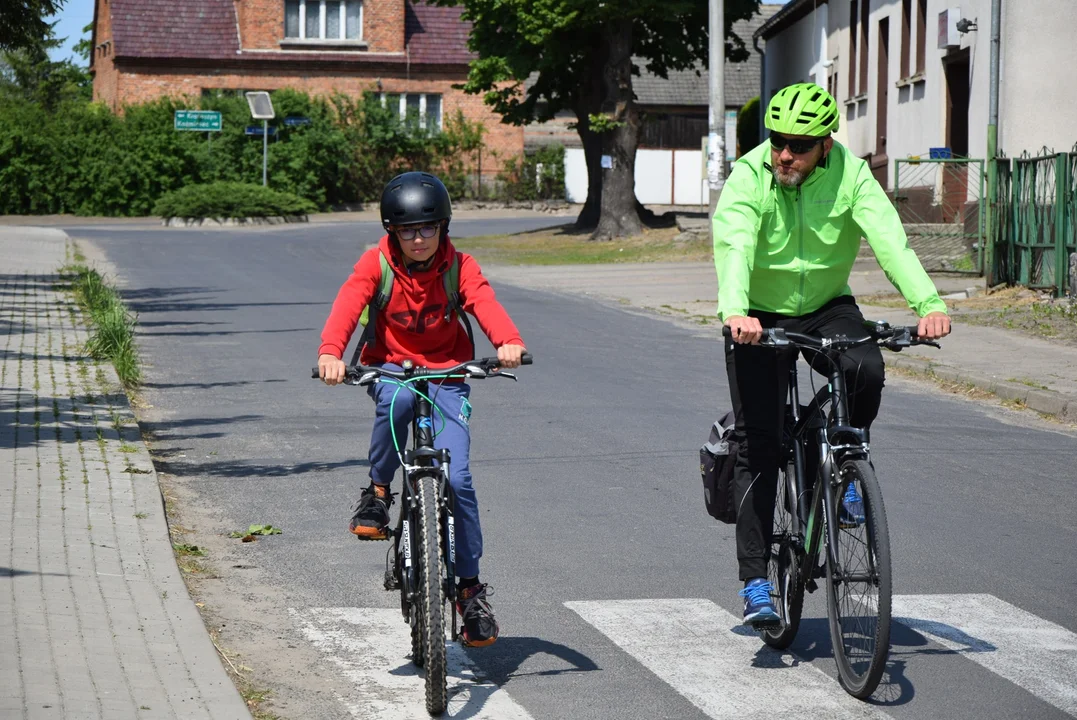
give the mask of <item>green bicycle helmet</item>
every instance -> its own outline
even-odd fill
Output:
[[[799,83],[782,88],[772,99],[765,114],[765,128],[781,134],[823,137],[837,130],[839,125],[839,117],[837,103],[827,91],[813,83]]]

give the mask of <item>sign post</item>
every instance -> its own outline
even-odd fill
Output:
[[[268,119],[273,119],[275,114],[268,91],[252,91],[245,93],[253,119],[263,119],[263,186],[267,186],[267,164],[268,142]]]

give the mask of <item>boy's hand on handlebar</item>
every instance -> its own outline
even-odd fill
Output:
[[[763,333],[762,325],[758,319],[753,317],[735,316],[726,317],[724,324],[730,328],[732,341],[741,344],[758,344],[762,337]]]
[[[497,356],[500,368],[511,369],[519,367],[522,361],[522,355],[526,352],[526,348],[521,345],[506,344],[497,349]]]
[[[917,334],[920,339],[925,340],[934,340],[942,338],[951,333],[951,322],[949,316],[944,313],[936,311],[930,313],[919,320],[917,328]]]
[[[318,365],[320,376],[324,383],[331,386],[341,383],[345,377],[345,363],[340,359],[330,354],[323,354],[319,356]]]

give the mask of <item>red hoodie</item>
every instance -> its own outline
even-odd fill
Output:
[[[470,255],[457,252],[447,237],[442,240],[428,270],[409,271],[405,266],[404,258],[397,244],[386,235],[380,241],[377,249],[372,248],[363,254],[339,292],[322,332],[319,353],[342,357],[363,310],[377,294],[381,272],[379,252],[384,253],[395,275],[390,301],[385,309],[377,313],[375,342],[363,349],[360,361],[364,364],[382,362],[401,363],[405,358],[427,367],[449,367],[472,358],[472,348],[465,329],[456,317],[445,320],[447,297],[442,276],[449,268],[453,254],[459,254],[459,289],[463,309],[474,317],[495,348],[508,344],[524,345],[519,332],[500,303],[477,263]]]

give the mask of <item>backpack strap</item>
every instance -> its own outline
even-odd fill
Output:
[[[472,357],[475,357],[475,344],[472,326],[466,313],[462,308],[462,300],[459,290],[460,283],[459,279],[460,271],[460,253],[456,251],[449,268],[443,276],[443,281],[447,299],[445,318],[446,322],[451,322],[453,313],[459,317],[465,327],[472,349]]]
[[[360,323],[364,325],[364,330],[357,345],[350,365],[356,365],[359,361],[359,357],[362,350],[367,344],[373,344],[376,336],[376,325],[378,313],[386,308],[390,300],[394,281],[394,275],[388,259],[383,252],[379,252],[380,266],[380,275],[378,289],[370,303],[365,307],[360,317]]]

